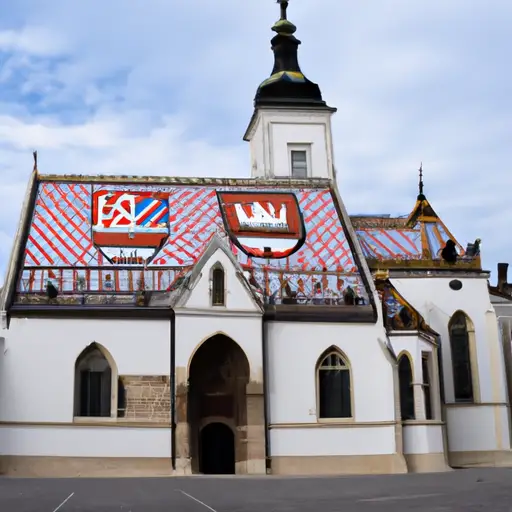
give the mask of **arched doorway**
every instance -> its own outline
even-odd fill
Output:
[[[216,449],[213,443],[220,442],[224,450],[234,450],[231,472],[235,472],[236,463],[247,460],[247,387],[250,375],[249,363],[245,354],[238,344],[226,335],[216,334],[203,343],[197,350],[190,363],[187,408],[187,413],[189,428],[189,446],[192,472],[221,471],[220,462],[208,462]],[[225,423],[234,426],[232,431]],[[233,436],[233,440],[229,441],[228,436]],[[201,460],[204,455],[207,462]],[[201,431],[201,425],[206,425]],[[230,458],[226,456],[226,461]]]
[[[206,425],[201,431],[199,446],[199,469],[202,474],[235,474],[235,437],[232,429],[224,423],[217,422],[213,422]]]

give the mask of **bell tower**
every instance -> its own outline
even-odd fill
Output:
[[[295,36],[296,26],[287,19],[288,0],[278,0],[281,12],[280,18],[271,29],[277,34],[271,39],[271,48],[274,54],[274,65],[270,77],[264,80],[258,87],[254,101],[254,112],[243,139],[250,143],[251,153],[251,174],[252,178],[282,179],[335,178],[334,169],[331,124],[331,116],[337,109],[328,106],[323,99],[319,86],[306,78],[299,65],[298,58],[298,48],[301,43]]]

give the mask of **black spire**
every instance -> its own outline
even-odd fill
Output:
[[[418,200],[421,201],[426,200],[426,197],[423,192],[424,186],[423,180],[423,176],[422,163],[420,164],[419,173],[419,193],[417,197]]]
[[[287,19],[288,0],[276,0],[280,4],[281,16],[271,29],[278,34],[271,39],[272,50],[274,54],[274,66],[270,77],[259,86],[255,99],[255,106],[274,105],[284,105],[327,106],[323,100],[319,86],[306,78],[300,68],[298,61],[298,46],[302,43],[293,35],[296,31],[296,26]]]

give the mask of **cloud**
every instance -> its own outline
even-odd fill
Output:
[[[4,7],[0,29],[0,276],[4,271],[32,161],[30,152],[37,148],[42,173],[246,176],[250,171],[249,147],[241,139],[250,117],[256,87],[271,71],[270,28],[279,13],[273,2],[224,0],[185,2],[158,0],[125,3],[118,0],[86,2],[19,0]],[[508,193],[512,179],[506,168],[511,159],[512,107],[509,100],[512,76],[506,65],[512,5],[505,0],[490,0],[481,3],[464,0],[413,2],[402,0],[373,0],[371,4],[336,0],[292,0],[288,11],[298,30],[301,66],[308,77],[320,84],[326,101],[339,109],[334,120],[335,157],[341,192],[350,212],[408,214],[415,201],[418,164],[423,160],[427,196],[461,243],[482,237],[485,267],[492,269],[512,252],[512,241],[506,240],[506,218],[512,214]]]

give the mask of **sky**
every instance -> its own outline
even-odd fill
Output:
[[[242,138],[253,110],[253,100],[258,84],[269,76],[273,63],[270,26],[279,18],[279,6],[272,0],[123,0],[75,2],[67,0],[0,0],[0,251],[0,285],[3,279],[33,159],[32,151],[37,149],[40,173],[52,173],[245,177],[250,173],[249,146]],[[335,155],[339,189],[349,213],[408,215],[416,201],[419,164],[423,162],[425,194],[461,245],[481,237],[483,264],[495,281],[497,261],[512,261],[512,237],[510,232],[512,173],[512,73],[510,69],[512,4],[509,0],[374,0],[359,2],[344,0],[291,0],[287,13],[298,29],[300,66],[308,78],[320,85],[325,101],[338,109],[333,120]]]

